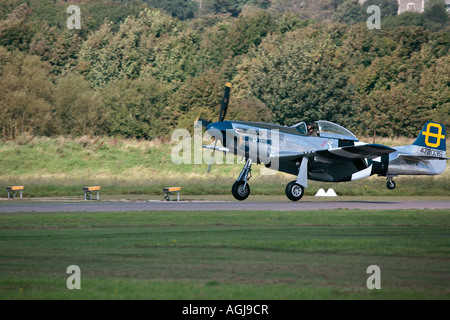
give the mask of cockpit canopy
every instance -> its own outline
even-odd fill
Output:
[[[315,122],[315,131],[319,137],[326,138],[330,138],[346,140],[353,141],[359,141],[356,137],[352,132],[341,126],[332,122],[322,120]],[[302,135],[308,135],[308,128],[305,122],[300,122],[292,126],[294,128]]]
[[[320,121],[316,121],[315,123],[318,127],[319,136],[322,137],[327,138],[344,139],[342,140],[359,141],[356,137],[352,132],[341,126],[332,122],[321,120]]]
[[[307,134],[307,126],[305,122],[300,122],[292,126],[291,127],[296,129],[300,134],[305,135]]]

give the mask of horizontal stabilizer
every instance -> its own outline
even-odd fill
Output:
[[[439,160],[450,160],[450,158],[443,157],[439,156],[418,155],[404,154],[400,154],[399,156],[406,160],[415,161],[420,161]]]

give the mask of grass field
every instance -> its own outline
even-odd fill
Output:
[[[450,299],[450,210],[397,210],[393,211],[335,210],[307,212],[222,212],[142,212],[78,213],[28,213],[0,214],[0,299],[271,299]],[[81,268],[81,290],[68,290],[66,268],[75,264]],[[381,272],[381,290],[369,290],[366,286],[369,265],[379,265]]]

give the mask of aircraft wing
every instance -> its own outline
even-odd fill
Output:
[[[309,153],[290,151],[279,151],[278,153],[272,154],[271,153],[270,158],[279,158],[280,160],[289,161],[296,161],[304,157],[312,154],[313,153]]]
[[[389,154],[396,151],[396,150],[387,146],[378,144],[361,144],[361,145],[341,147],[339,148],[333,148],[325,150],[321,150],[314,152],[321,156],[335,160],[341,160],[366,159],[374,159],[381,156]]]
[[[304,187],[307,187],[307,180],[314,175],[316,178],[320,176],[320,181],[348,181],[358,179],[364,175],[369,175],[372,169],[368,167],[367,163],[364,159],[374,159],[398,151],[389,147],[382,145],[357,143],[357,145],[335,148],[306,152],[284,151],[277,154],[272,154],[270,158],[278,158],[280,171],[298,175],[297,179],[297,183]],[[296,161],[297,167],[291,164]]]
[[[397,151],[394,149],[383,145],[375,144],[362,144],[355,146],[350,146],[320,150],[313,152],[300,152],[282,151],[277,155],[271,155],[286,161],[295,161],[300,159],[304,157],[312,158],[318,155],[332,160],[347,161],[345,160],[363,159],[367,158],[372,159]]]

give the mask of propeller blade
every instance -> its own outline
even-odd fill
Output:
[[[212,155],[211,156],[209,166],[208,164],[207,174],[209,174],[212,166],[212,163],[214,159],[215,153],[217,142],[218,140],[216,139],[215,141],[214,148],[212,152]]]
[[[225,118],[227,112],[229,99],[230,91],[232,84],[229,82],[228,81],[225,85],[225,90],[224,95],[222,101],[221,110],[220,108],[219,122],[223,122]]]

